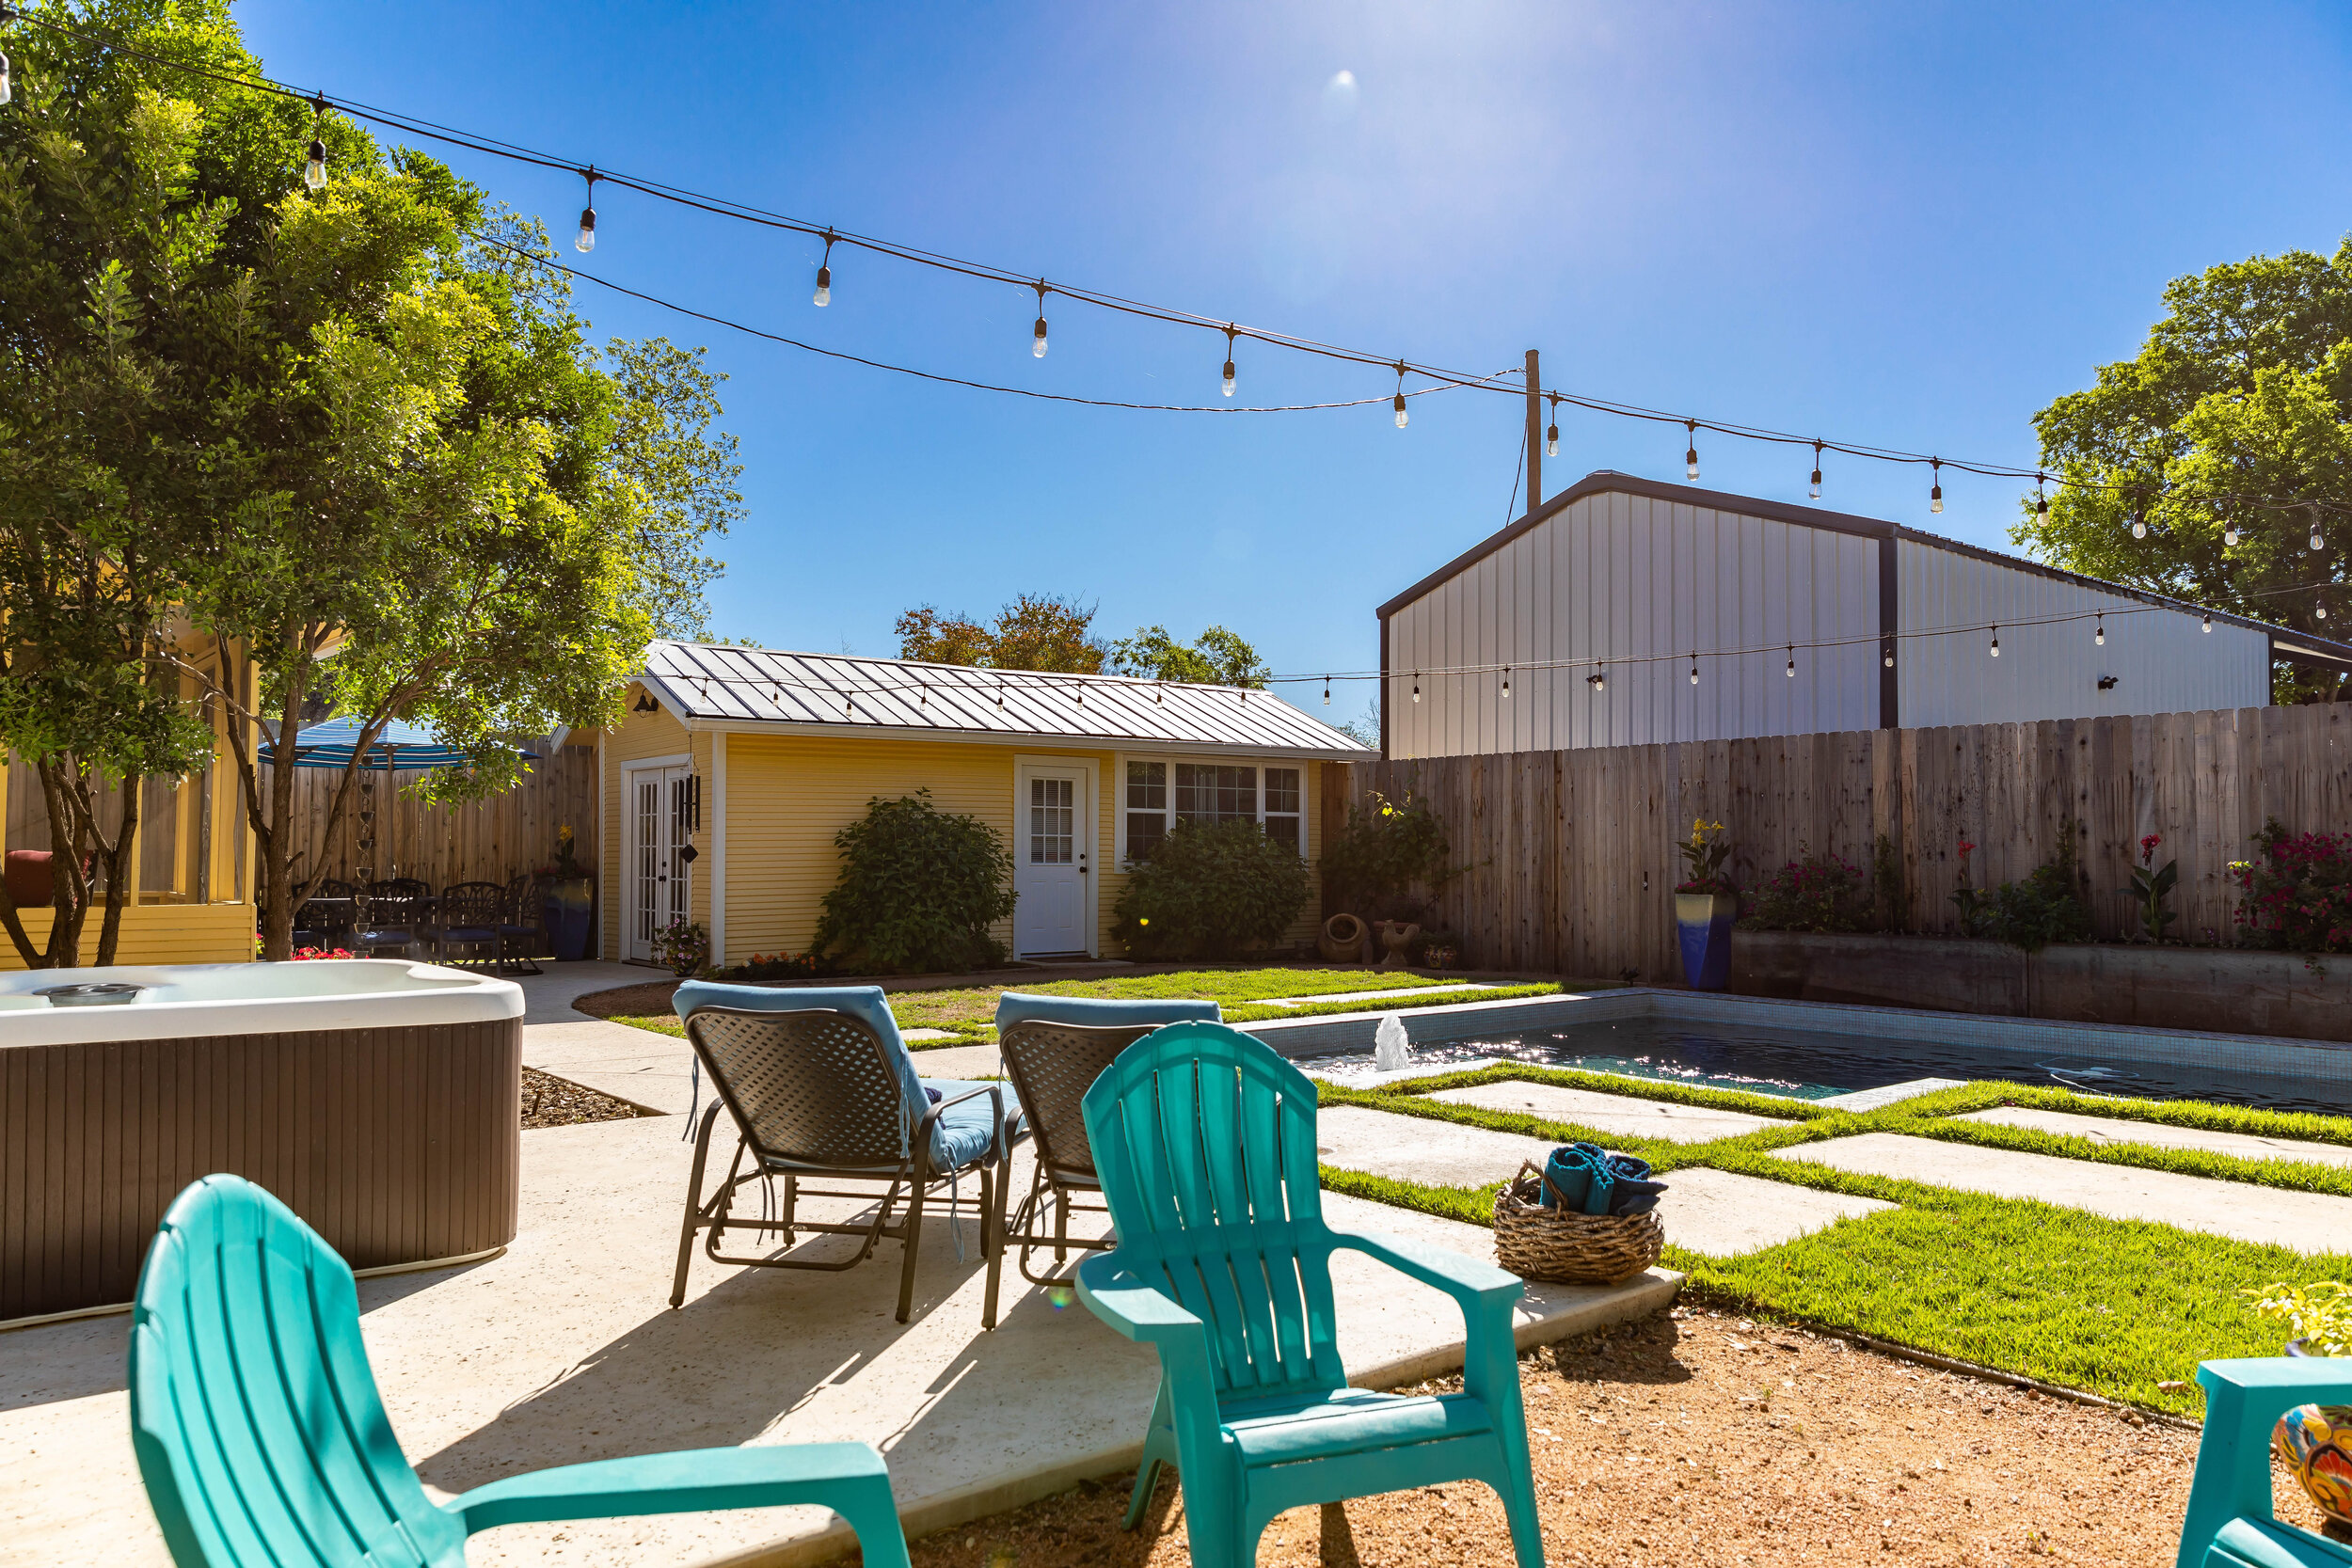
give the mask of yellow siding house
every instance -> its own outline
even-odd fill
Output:
[[[627,721],[600,739],[603,891],[600,942],[606,958],[650,961],[654,933],[680,915],[704,925],[716,964],[807,949],[840,863],[833,838],[877,797],[895,798],[927,787],[941,809],[974,816],[1001,832],[1015,860],[1016,911],[995,933],[1018,958],[1115,957],[1109,929],[1126,863],[1182,818],[1248,818],[1312,862],[1323,834],[1322,773],[1329,765],[1370,760],[1375,753],[1267,692],[1097,675],[1063,675],[663,641],[653,644],[628,693]],[[1315,930],[1311,902],[1293,935],[1303,942]]]

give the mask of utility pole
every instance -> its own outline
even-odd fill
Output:
[[[1532,515],[1543,499],[1541,468],[1544,433],[1538,352],[1532,348],[1526,351],[1524,375],[1526,404],[1527,514]]]

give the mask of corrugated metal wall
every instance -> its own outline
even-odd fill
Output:
[[[1905,632],[1966,629],[1899,640],[1899,718],[1904,728],[2254,707],[2269,703],[2270,656],[2266,633],[2217,621],[2204,633],[2200,617],[1906,538],[1897,543],[1899,627]],[[2095,642],[2096,621],[2086,619],[2030,625],[2036,618],[2079,614],[2106,610],[2105,646]],[[2001,657],[1990,657],[1990,626],[1998,622]],[[2102,691],[2096,682],[2106,674],[2118,677],[2115,687]]]
[[[1389,755],[1401,758],[1613,746],[1870,728],[1879,723],[1878,542],[1846,533],[1611,491],[1578,500],[1392,614],[1387,623]],[[1568,660],[1568,667],[1514,669],[1508,700],[1497,673],[1422,675],[1421,703],[1412,702],[1415,669]],[[1784,644],[1855,637],[1847,648],[1799,650],[1791,680]],[[1702,655],[1698,685],[1689,681],[1692,649],[1758,649],[1741,656]],[[1656,661],[1606,665],[1603,688],[1589,685],[1594,660],[1645,658]]]

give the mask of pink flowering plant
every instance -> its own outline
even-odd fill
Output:
[[[1817,854],[1801,843],[1798,856],[1768,874],[1755,891],[1753,908],[1745,924],[1759,929],[1820,932],[1854,931],[1863,927],[1865,879],[1859,868],[1833,852]]]
[[[2256,837],[2257,858],[2232,863],[2229,869],[2244,895],[2233,919],[2249,945],[2311,953],[2352,953],[2352,833],[2290,833],[2273,818]]]

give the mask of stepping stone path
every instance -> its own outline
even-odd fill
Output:
[[[1322,1162],[1340,1168],[1430,1185],[1480,1187],[1515,1176],[1523,1159],[1541,1164],[1554,1146],[1545,1141],[1445,1121],[1353,1106],[1329,1106],[1318,1112],[1318,1150]],[[1708,1169],[1685,1169],[1661,1177],[1670,1186],[1658,1210],[1670,1243],[1714,1256],[1728,1256],[1786,1243],[1847,1217],[1861,1217],[1895,1207],[1883,1201],[1831,1193]]]
[[[1868,1133],[1775,1151],[1774,1157],[1838,1169],[2075,1208],[2114,1219],[2162,1223],[2186,1229],[2312,1253],[2340,1250],[2352,1233],[2352,1197],[2277,1189],[2206,1178],[1889,1133]]]
[[[2134,1144],[2161,1148],[2200,1150],[2251,1160],[2282,1160],[2307,1162],[2352,1169],[2352,1146],[2288,1139],[2019,1107],[1997,1107],[1952,1118],[2020,1128],[2056,1134],[2085,1137],[2097,1144]]]
[[[1588,1128],[1613,1135],[1700,1144],[1787,1125],[1786,1121],[1740,1112],[1544,1084],[1507,1082],[1473,1085],[1432,1093],[1428,1099],[1511,1114],[1523,1114]]]

